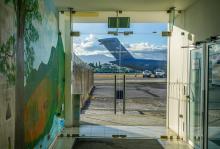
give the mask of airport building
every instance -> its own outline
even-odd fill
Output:
[[[220,0],[114,0],[108,1],[92,0],[0,0],[0,148],[55,148],[91,148],[141,148],[157,149],[161,148],[170,149],[220,149],[220,16]],[[87,28],[88,34],[95,33],[95,24],[104,24],[105,33],[96,32],[97,36],[93,39],[104,48],[108,49],[116,60],[109,60],[112,64],[103,64],[106,70],[110,67],[118,70],[110,74],[95,73],[93,68],[81,59],[77,54],[79,46],[92,49],[90,38],[84,38],[89,43],[84,45],[81,41],[86,33],[78,28],[73,24],[89,24]],[[167,44],[165,59],[153,61],[134,58],[127,50],[129,48],[121,41],[125,39],[129,41],[136,33],[145,36],[153,34],[166,40]],[[146,33],[143,29],[143,34],[136,32],[134,25],[147,23],[165,24],[168,29],[157,32]],[[122,71],[137,67],[136,73],[126,73]],[[141,78],[143,70],[151,73],[147,78]],[[152,108],[145,104],[142,98],[147,100],[152,105],[157,105]],[[138,105],[131,100],[140,98]],[[156,68],[165,68],[156,74]],[[106,109],[106,104],[112,106]],[[106,36],[110,40],[105,42]]]

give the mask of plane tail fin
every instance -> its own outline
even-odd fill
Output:
[[[105,46],[115,58],[116,60],[123,59],[134,59],[134,58],[129,52],[120,42],[117,38],[107,38],[103,39],[100,39],[97,41],[101,42],[99,43]]]

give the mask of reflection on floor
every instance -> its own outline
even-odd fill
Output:
[[[65,149],[72,148],[76,138],[111,138],[115,136],[126,136],[126,139],[157,139],[162,145],[165,149],[190,149],[190,146],[182,141],[177,141],[176,139],[170,140],[162,140],[159,138],[163,135],[172,136],[176,135],[174,133],[168,130],[164,127],[154,126],[107,126],[87,125],[82,125],[81,127],[77,128],[65,128],[62,133],[57,139],[52,148],[56,149],[65,148]]]
[[[77,139],[74,145],[74,149],[163,149],[162,145],[159,143],[157,139],[121,139],[103,138],[81,138]]]

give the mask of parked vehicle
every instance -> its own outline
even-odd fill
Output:
[[[165,71],[161,70],[162,69],[157,69],[155,72],[155,76],[158,78],[164,78],[165,76]]]
[[[154,76],[152,72],[148,70],[144,70],[146,71],[143,71],[143,78],[152,77]]]

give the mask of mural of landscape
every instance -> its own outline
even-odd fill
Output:
[[[38,142],[46,135],[47,135],[49,139],[52,134],[49,133],[51,128],[53,124],[54,119],[63,115],[62,106],[64,102],[64,67],[63,69],[64,63],[64,54],[62,42],[60,35],[58,41],[56,48],[52,47],[51,52],[50,58],[48,64],[41,63],[38,69],[32,71],[25,87],[25,99],[26,103],[24,113],[24,118],[25,124],[24,122],[25,132],[25,140],[28,147],[33,147]]]
[[[17,39],[16,38],[16,15],[13,3],[10,1],[0,0],[0,55],[0,108],[0,148],[13,148],[14,137],[15,117],[15,68],[16,70],[15,63],[15,47]]]
[[[63,111],[62,106],[64,103],[64,49],[61,37],[61,34],[58,34],[57,21],[52,1],[45,0],[40,0],[36,1],[33,1],[35,7],[32,9],[34,13],[27,14],[25,34],[25,94],[24,122],[25,134],[25,143],[27,148],[39,147],[48,147],[54,139],[56,134],[60,131],[63,125]],[[31,23],[27,23],[28,22],[33,22]],[[33,15],[29,17],[29,15]]]
[[[57,13],[52,0],[29,0],[26,4],[29,11],[26,10],[25,15],[25,26],[24,39],[25,45],[24,49],[25,63],[25,79],[24,86],[25,92],[24,99],[25,103],[24,108],[24,130],[25,137],[24,139],[26,148],[47,148],[52,142],[57,134],[62,128],[64,124],[63,116],[64,117],[63,111],[64,103],[64,49],[62,39],[57,26]],[[0,101],[1,105],[0,110],[0,114],[6,114],[4,115],[0,115],[0,136],[6,135],[5,140],[0,140],[0,147],[13,148],[14,137],[15,117],[15,73],[16,67],[15,58],[17,22],[14,1],[10,0],[0,0],[0,49]]]

